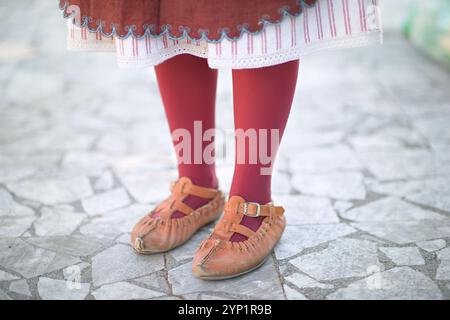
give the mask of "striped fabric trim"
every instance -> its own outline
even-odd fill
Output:
[[[330,48],[330,42],[335,41],[339,43],[339,47],[345,47],[345,41],[348,41],[349,46],[353,46],[355,38],[361,43],[364,36],[381,40],[381,29],[378,5],[377,0],[319,0],[314,7],[305,9],[302,15],[295,17],[290,17],[279,24],[269,25],[259,34],[248,34],[238,40],[233,41],[225,39],[217,43],[209,43],[205,41],[193,41],[188,39],[172,40],[166,35],[157,38],[148,36],[141,39],[131,38],[113,40],[77,27],[70,24],[68,42],[71,49],[80,49],[84,46],[92,49],[99,48],[106,48],[117,51],[119,66],[130,67],[134,64],[138,67],[155,65],[176,54],[189,53],[207,58],[210,65],[234,68],[252,68],[260,66],[256,61],[274,61],[273,64],[279,63],[273,57],[280,56],[280,62],[294,51],[299,58],[304,52],[320,51],[322,43],[324,49]],[[253,61],[249,66],[245,65],[242,61]],[[264,59],[270,55],[271,59]]]

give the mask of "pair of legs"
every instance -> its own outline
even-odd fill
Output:
[[[201,136],[207,130],[215,127],[215,107],[217,76],[217,71],[208,67],[207,60],[190,55],[184,54],[170,59],[155,67],[159,87],[171,133],[178,129],[186,129],[194,138],[194,121],[201,121],[202,129]],[[280,140],[284,131],[290,111],[295,90],[298,71],[298,61],[292,61],[282,64],[269,67],[254,69],[233,70],[233,95],[235,130],[240,129],[267,130],[278,129]],[[230,196],[237,195],[243,197],[246,201],[264,204],[271,201],[271,174],[261,174],[261,169],[268,165],[258,157],[256,163],[236,163],[230,192]],[[178,162],[179,177],[185,176],[190,178],[194,184],[205,187],[217,188],[218,184],[214,163],[184,163]],[[261,139],[257,134],[257,148],[266,148],[268,154],[274,159],[276,150],[271,150],[270,132],[267,139]],[[240,222],[254,231],[258,229],[262,221],[262,217],[253,218],[246,216]],[[198,208],[208,201],[194,196],[189,196],[184,202],[193,208]],[[239,241],[246,240],[245,236],[235,233],[230,241]],[[175,219],[184,216],[176,211],[171,217]],[[201,143],[202,149],[206,148],[211,142],[205,141]],[[246,155],[250,153],[248,142],[245,147]],[[191,138],[191,150],[194,150],[194,142]]]

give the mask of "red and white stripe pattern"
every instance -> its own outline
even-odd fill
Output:
[[[315,16],[317,31],[317,38],[318,40],[322,40],[324,38],[323,27],[323,20],[322,13],[321,4],[322,3],[318,2],[315,7]]]
[[[218,43],[209,43],[205,41],[194,41],[187,39],[172,39],[167,33],[158,37],[146,36],[139,39],[131,37],[124,39],[115,39],[115,48],[120,66],[151,66],[159,63],[177,54],[188,53],[207,58],[211,67],[249,68],[285,62],[280,60],[292,60],[311,51],[316,51],[333,47],[341,47],[368,44],[368,38],[381,40],[381,36],[378,13],[377,0],[319,0],[312,8],[305,8],[302,14],[296,17],[288,16],[279,24],[268,24],[264,30],[257,34],[245,34],[238,40],[232,41],[225,39]],[[69,34],[69,42],[88,43],[101,43],[112,40],[76,27],[72,25]]]
[[[203,56],[207,54],[207,43],[202,41],[194,41],[187,39],[173,39],[167,34],[163,34],[162,36],[156,37],[147,35],[140,39],[137,39],[133,37],[129,37],[125,39],[116,39],[116,44],[119,62],[125,60],[127,64],[134,59],[136,60],[150,58],[157,56],[169,56],[176,52],[183,53],[190,50],[194,51],[199,55]],[[219,43],[217,47],[211,49],[218,52],[216,54],[220,54],[222,43]],[[235,56],[239,53],[236,51]]]
[[[84,28],[77,27],[68,19],[68,50],[85,51],[107,51],[116,50],[115,40],[111,38],[104,37],[101,32],[90,32],[87,28],[83,27]]]
[[[333,0],[327,0],[327,8],[328,24],[328,28],[329,32],[326,34],[329,34],[331,38],[332,38],[336,37],[337,33],[336,32],[336,28],[335,9],[335,4],[334,6]]]
[[[373,7],[377,4],[377,0],[319,0],[314,7],[304,9],[303,13],[297,17],[287,17],[281,24],[269,25],[260,33],[255,35],[246,35],[239,40],[235,41],[224,40],[221,44],[221,51],[208,50],[208,56],[210,67],[230,67],[234,68],[262,66],[284,62],[279,60],[291,60],[309,52],[334,47],[340,47],[362,45],[375,41],[379,42],[381,38],[381,27],[378,23],[370,29],[367,21],[374,20],[373,17],[368,16],[368,12],[378,12],[378,8],[374,11]],[[255,65],[244,65],[246,63]],[[258,66],[258,61],[262,61]]]

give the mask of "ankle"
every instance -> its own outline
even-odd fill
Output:
[[[266,192],[257,194],[250,192],[253,191],[250,187],[249,190],[241,191],[233,190],[233,187],[229,194],[230,197],[235,196],[239,196],[245,199],[246,202],[253,202],[261,204],[261,205],[266,204],[272,201],[271,194]]]
[[[215,174],[215,173],[203,175],[198,175],[188,174],[190,173],[182,174],[180,171],[179,176],[179,177],[183,177],[183,176],[187,177],[191,180],[193,184],[201,187],[217,189],[218,187],[218,180]]]

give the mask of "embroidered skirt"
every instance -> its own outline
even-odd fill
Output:
[[[116,53],[118,65],[122,67],[151,67],[179,54],[191,54],[207,59],[210,67],[239,69],[264,67],[298,59],[307,54],[328,49],[362,46],[374,43],[380,43],[382,39],[381,22],[377,0],[319,0],[315,1],[261,0],[255,1],[177,0],[138,0],[130,1],[125,4],[125,0],[109,1],[77,0],[59,2],[66,18],[71,17],[68,21],[68,49],[76,51],[110,51]],[[122,17],[115,21],[115,16]]]

